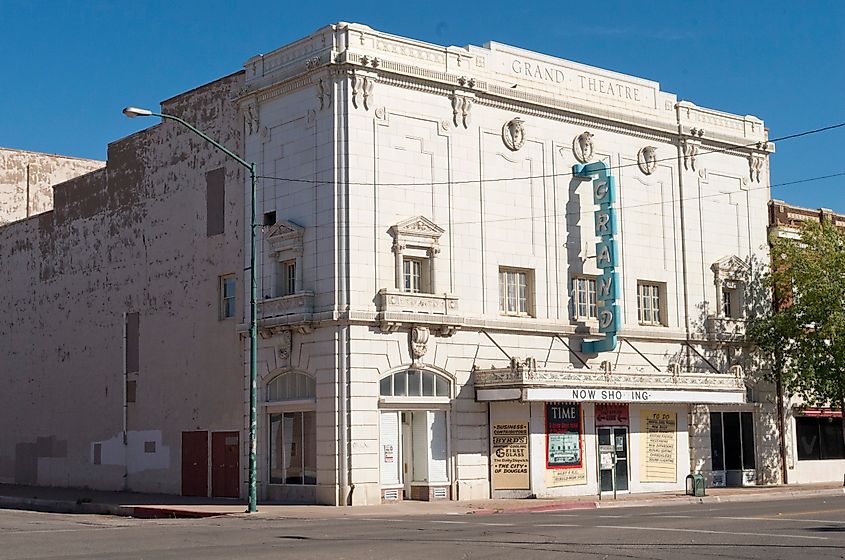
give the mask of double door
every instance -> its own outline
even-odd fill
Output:
[[[628,427],[597,427],[599,451],[599,480],[601,492],[627,492],[629,488],[628,451]]]
[[[211,497],[239,498],[239,433],[235,431],[228,432],[211,432]],[[182,465],[182,495],[207,497],[209,493],[208,483],[209,479],[208,431],[187,431],[182,433],[181,461]]]

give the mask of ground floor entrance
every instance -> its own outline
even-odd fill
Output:
[[[381,410],[380,415],[380,478],[383,501],[410,500],[434,500],[450,498],[450,488],[448,442],[448,410]]]
[[[211,475],[210,492],[211,497],[238,498],[240,486],[240,468],[239,464],[240,450],[240,434],[236,431],[211,432],[211,453],[209,458],[209,431],[184,431],[181,437],[181,492],[183,496],[193,496],[204,497],[209,496],[209,471]]]
[[[599,476],[600,492],[605,493],[629,492],[628,450],[628,429],[624,427],[598,427],[597,432],[599,459]]]

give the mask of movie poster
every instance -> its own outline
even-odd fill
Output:
[[[579,468],[583,466],[581,434],[581,412],[579,403],[546,403],[547,464],[547,468]]]

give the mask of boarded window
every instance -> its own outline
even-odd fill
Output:
[[[126,383],[126,403],[136,403],[136,398],[137,382],[134,380],[128,380]]]
[[[135,312],[126,314],[126,322],[125,329],[126,333],[125,348],[125,355],[126,373],[133,373],[139,371],[139,313]]]
[[[225,183],[225,172],[224,168],[219,168],[206,173],[207,195],[207,237],[224,233],[225,213],[224,209],[225,195],[224,185]]]

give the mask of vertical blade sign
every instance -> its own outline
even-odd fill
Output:
[[[618,278],[616,270],[618,255],[618,249],[615,237],[617,233],[616,211],[613,207],[616,191],[615,178],[608,173],[608,166],[603,162],[594,162],[587,164],[577,164],[573,166],[573,177],[581,179],[592,179],[593,202],[598,206],[594,216],[594,234],[600,239],[596,244],[596,265],[603,273],[597,280],[597,310],[600,332],[606,335],[603,339],[582,342],[582,353],[596,353],[614,350],[617,344],[618,307],[616,301],[619,295]]]

